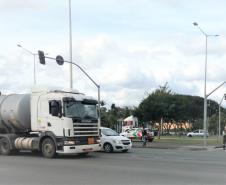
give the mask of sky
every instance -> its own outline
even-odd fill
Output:
[[[72,20],[72,41],[73,61],[82,67],[101,86],[101,99],[109,106],[114,103],[118,106],[138,106],[140,102],[161,85],[168,83],[169,88],[176,93],[203,97],[204,91],[205,36],[192,24],[196,21],[207,34],[219,34],[219,37],[208,37],[207,93],[211,91],[226,80],[226,0],[220,0],[216,1],[212,0],[133,0],[71,0]],[[0,34],[0,90],[3,94],[16,93],[29,93],[34,83],[34,63],[33,56],[21,48],[17,47],[17,43],[35,54],[41,49],[50,56],[54,58],[58,55],[62,55],[65,60],[69,60],[69,17],[68,0],[19,0],[0,0],[0,21],[1,25]],[[36,56],[35,67],[36,71],[37,85],[64,88],[69,88],[69,64],[61,66],[57,65],[54,60],[46,59],[46,65],[41,65]],[[97,97],[97,89],[91,81],[77,68],[73,66],[73,87],[83,93]],[[226,85],[213,93],[209,98],[219,102],[226,92]],[[226,106],[226,101],[222,104]]]

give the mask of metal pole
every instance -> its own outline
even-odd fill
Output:
[[[212,91],[206,95],[208,97],[214,92],[224,85],[226,82],[225,80],[223,83],[222,83],[214,89]]]
[[[99,129],[101,125],[101,115],[100,102],[100,86],[99,85],[97,86],[98,90],[98,107],[99,115],[98,119]]]
[[[216,37],[220,35],[205,34],[207,33],[205,32],[199,27],[197,22],[194,22],[193,25],[197,27],[202,33],[205,37],[205,46],[206,44],[205,51],[205,69],[204,86],[204,113],[203,118],[204,116],[203,123],[204,134],[203,141],[203,145],[205,149],[207,145],[206,140],[206,136],[207,132],[206,134],[207,126],[207,97],[215,91],[215,90],[211,92],[211,93],[207,95],[206,92],[206,88],[207,72],[207,41],[208,37],[212,36]]]
[[[36,85],[36,65],[35,58],[35,54],[33,54],[34,60],[34,85]]]
[[[221,130],[221,105],[225,97],[225,95],[224,95],[221,100],[219,104],[219,117],[218,130],[218,139],[220,142]]]
[[[205,35],[206,41],[205,56],[205,70],[204,85],[204,120],[203,124],[204,132],[204,136],[203,143],[205,149],[207,145],[206,138],[206,132],[207,116],[207,103],[206,88],[206,84],[207,68],[207,35]]]
[[[71,0],[69,0],[69,50],[70,58],[70,62],[72,62],[72,31],[71,16]],[[69,71],[70,69],[70,88],[73,89],[73,80],[72,67],[72,63],[70,63],[69,67],[70,65]]]
[[[221,105],[219,105],[219,118],[218,131],[218,141],[220,141],[221,129]]]

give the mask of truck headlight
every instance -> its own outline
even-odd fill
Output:
[[[67,145],[75,145],[75,141],[64,141],[64,144]]]

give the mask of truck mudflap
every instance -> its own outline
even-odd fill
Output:
[[[101,148],[100,144],[94,144],[92,145],[75,145],[67,146],[63,146],[63,150],[57,150],[56,153],[63,154],[72,154],[87,153],[91,152],[100,151],[101,149]]]

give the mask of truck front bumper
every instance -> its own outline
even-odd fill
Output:
[[[75,145],[67,146],[63,146],[63,150],[57,150],[56,153],[63,154],[71,154],[86,153],[98,151],[102,150],[101,149],[101,148],[100,144],[93,144],[91,145]]]

